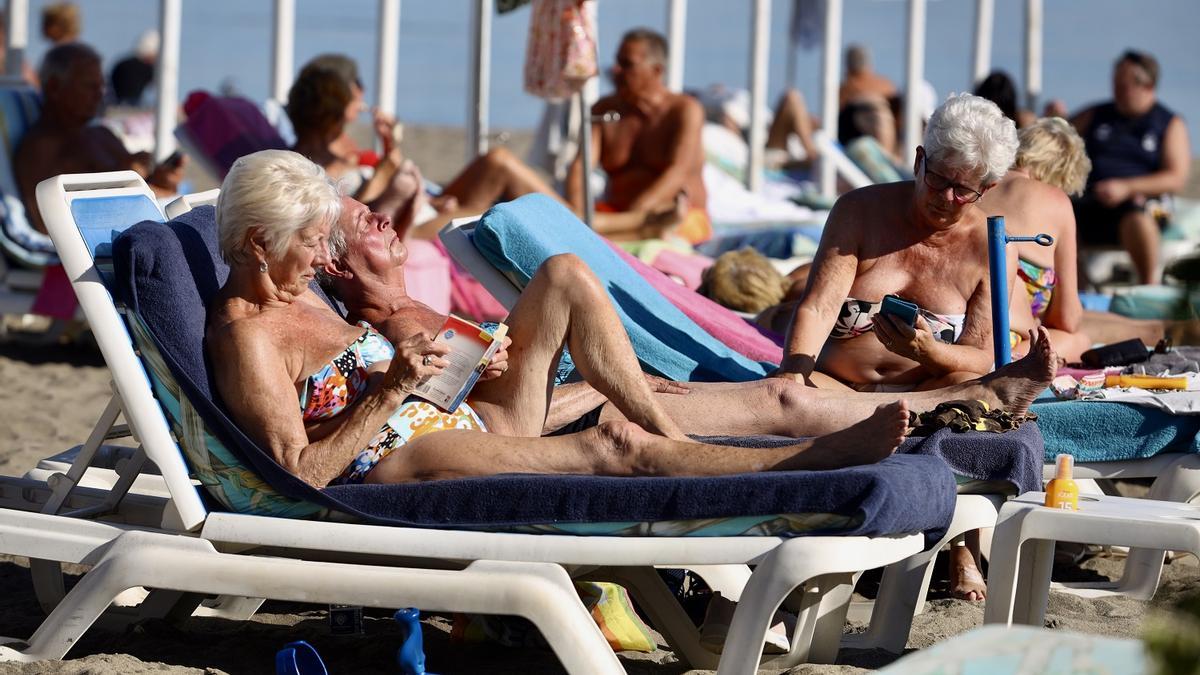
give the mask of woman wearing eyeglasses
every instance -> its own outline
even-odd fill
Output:
[[[882,391],[921,390],[959,382],[990,372],[993,363],[985,214],[976,203],[1012,166],[1018,142],[1014,124],[990,101],[969,94],[949,98],[931,117],[914,165],[915,180],[867,187],[845,194],[836,204],[827,221],[805,292],[788,328],[785,359],[776,374],[817,386]],[[918,306],[915,315],[891,312],[882,300],[891,294]],[[1015,257],[1010,257],[1008,278],[1015,278]]]

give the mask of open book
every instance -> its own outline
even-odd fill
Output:
[[[454,413],[473,387],[501,345],[507,332],[507,326],[501,322],[492,335],[487,333],[477,324],[451,315],[447,319],[434,342],[448,344],[452,350],[445,358],[451,363],[442,372],[421,382],[412,393],[436,405],[449,413]]]

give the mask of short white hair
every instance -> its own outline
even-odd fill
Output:
[[[984,186],[999,181],[1014,163],[1019,142],[1014,122],[1003,114],[996,104],[984,98],[968,94],[952,95],[930,116],[923,143],[926,157],[937,160],[939,167],[968,172],[979,176]]]
[[[337,188],[321,167],[299,154],[284,150],[264,150],[240,158],[234,162],[222,184],[216,208],[220,252],[224,260],[231,265],[249,263],[249,230],[256,228],[262,237],[271,260],[281,258],[295,233],[314,224],[335,223],[341,212],[340,196]]]

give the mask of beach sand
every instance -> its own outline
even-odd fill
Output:
[[[272,672],[274,652],[288,642],[303,638],[318,647],[333,673],[395,672],[393,657],[399,642],[397,629],[386,612],[367,611],[363,636],[345,637],[329,635],[324,607],[270,602],[249,622],[191,618],[178,625],[156,620],[126,632],[111,632],[95,626],[63,661],[24,665],[0,664],[0,674],[247,673]],[[83,441],[108,399],[109,376],[97,351],[89,346],[39,348],[0,344],[0,380],[11,384],[0,390],[0,473],[22,475],[40,459]],[[1148,609],[1171,601],[1200,582],[1200,570],[1194,558],[1186,557],[1167,566],[1158,596],[1150,603],[1121,598],[1089,600],[1052,593],[1047,621],[1049,627],[1109,635],[1137,636]],[[451,645],[445,618],[433,616],[424,620],[428,668],[438,673],[544,673],[562,672],[551,653],[534,649],[515,650],[493,645]],[[42,620],[25,559],[0,557],[0,635],[27,639]],[[982,624],[982,606],[946,598],[943,588],[916,619],[908,647],[918,650]],[[460,165],[464,146],[461,130],[413,129],[406,135],[406,150],[432,180],[446,181]],[[843,666],[799,666],[790,673],[856,673],[888,663],[895,658],[882,653],[853,651],[842,654]],[[677,674],[687,672],[666,649],[647,655],[621,655],[631,673]],[[1072,578],[1110,578],[1119,571],[1120,559],[1096,558],[1067,573]],[[529,133],[511,135],[509,145],[521,155],[528,145]]]

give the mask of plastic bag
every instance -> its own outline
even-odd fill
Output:
[[[588,5],[594,0],[533,0],[524,74],[526,92],[539,97],[552,100],[567,99],[582,88],[585,82],[598,73],[596,31]]]

